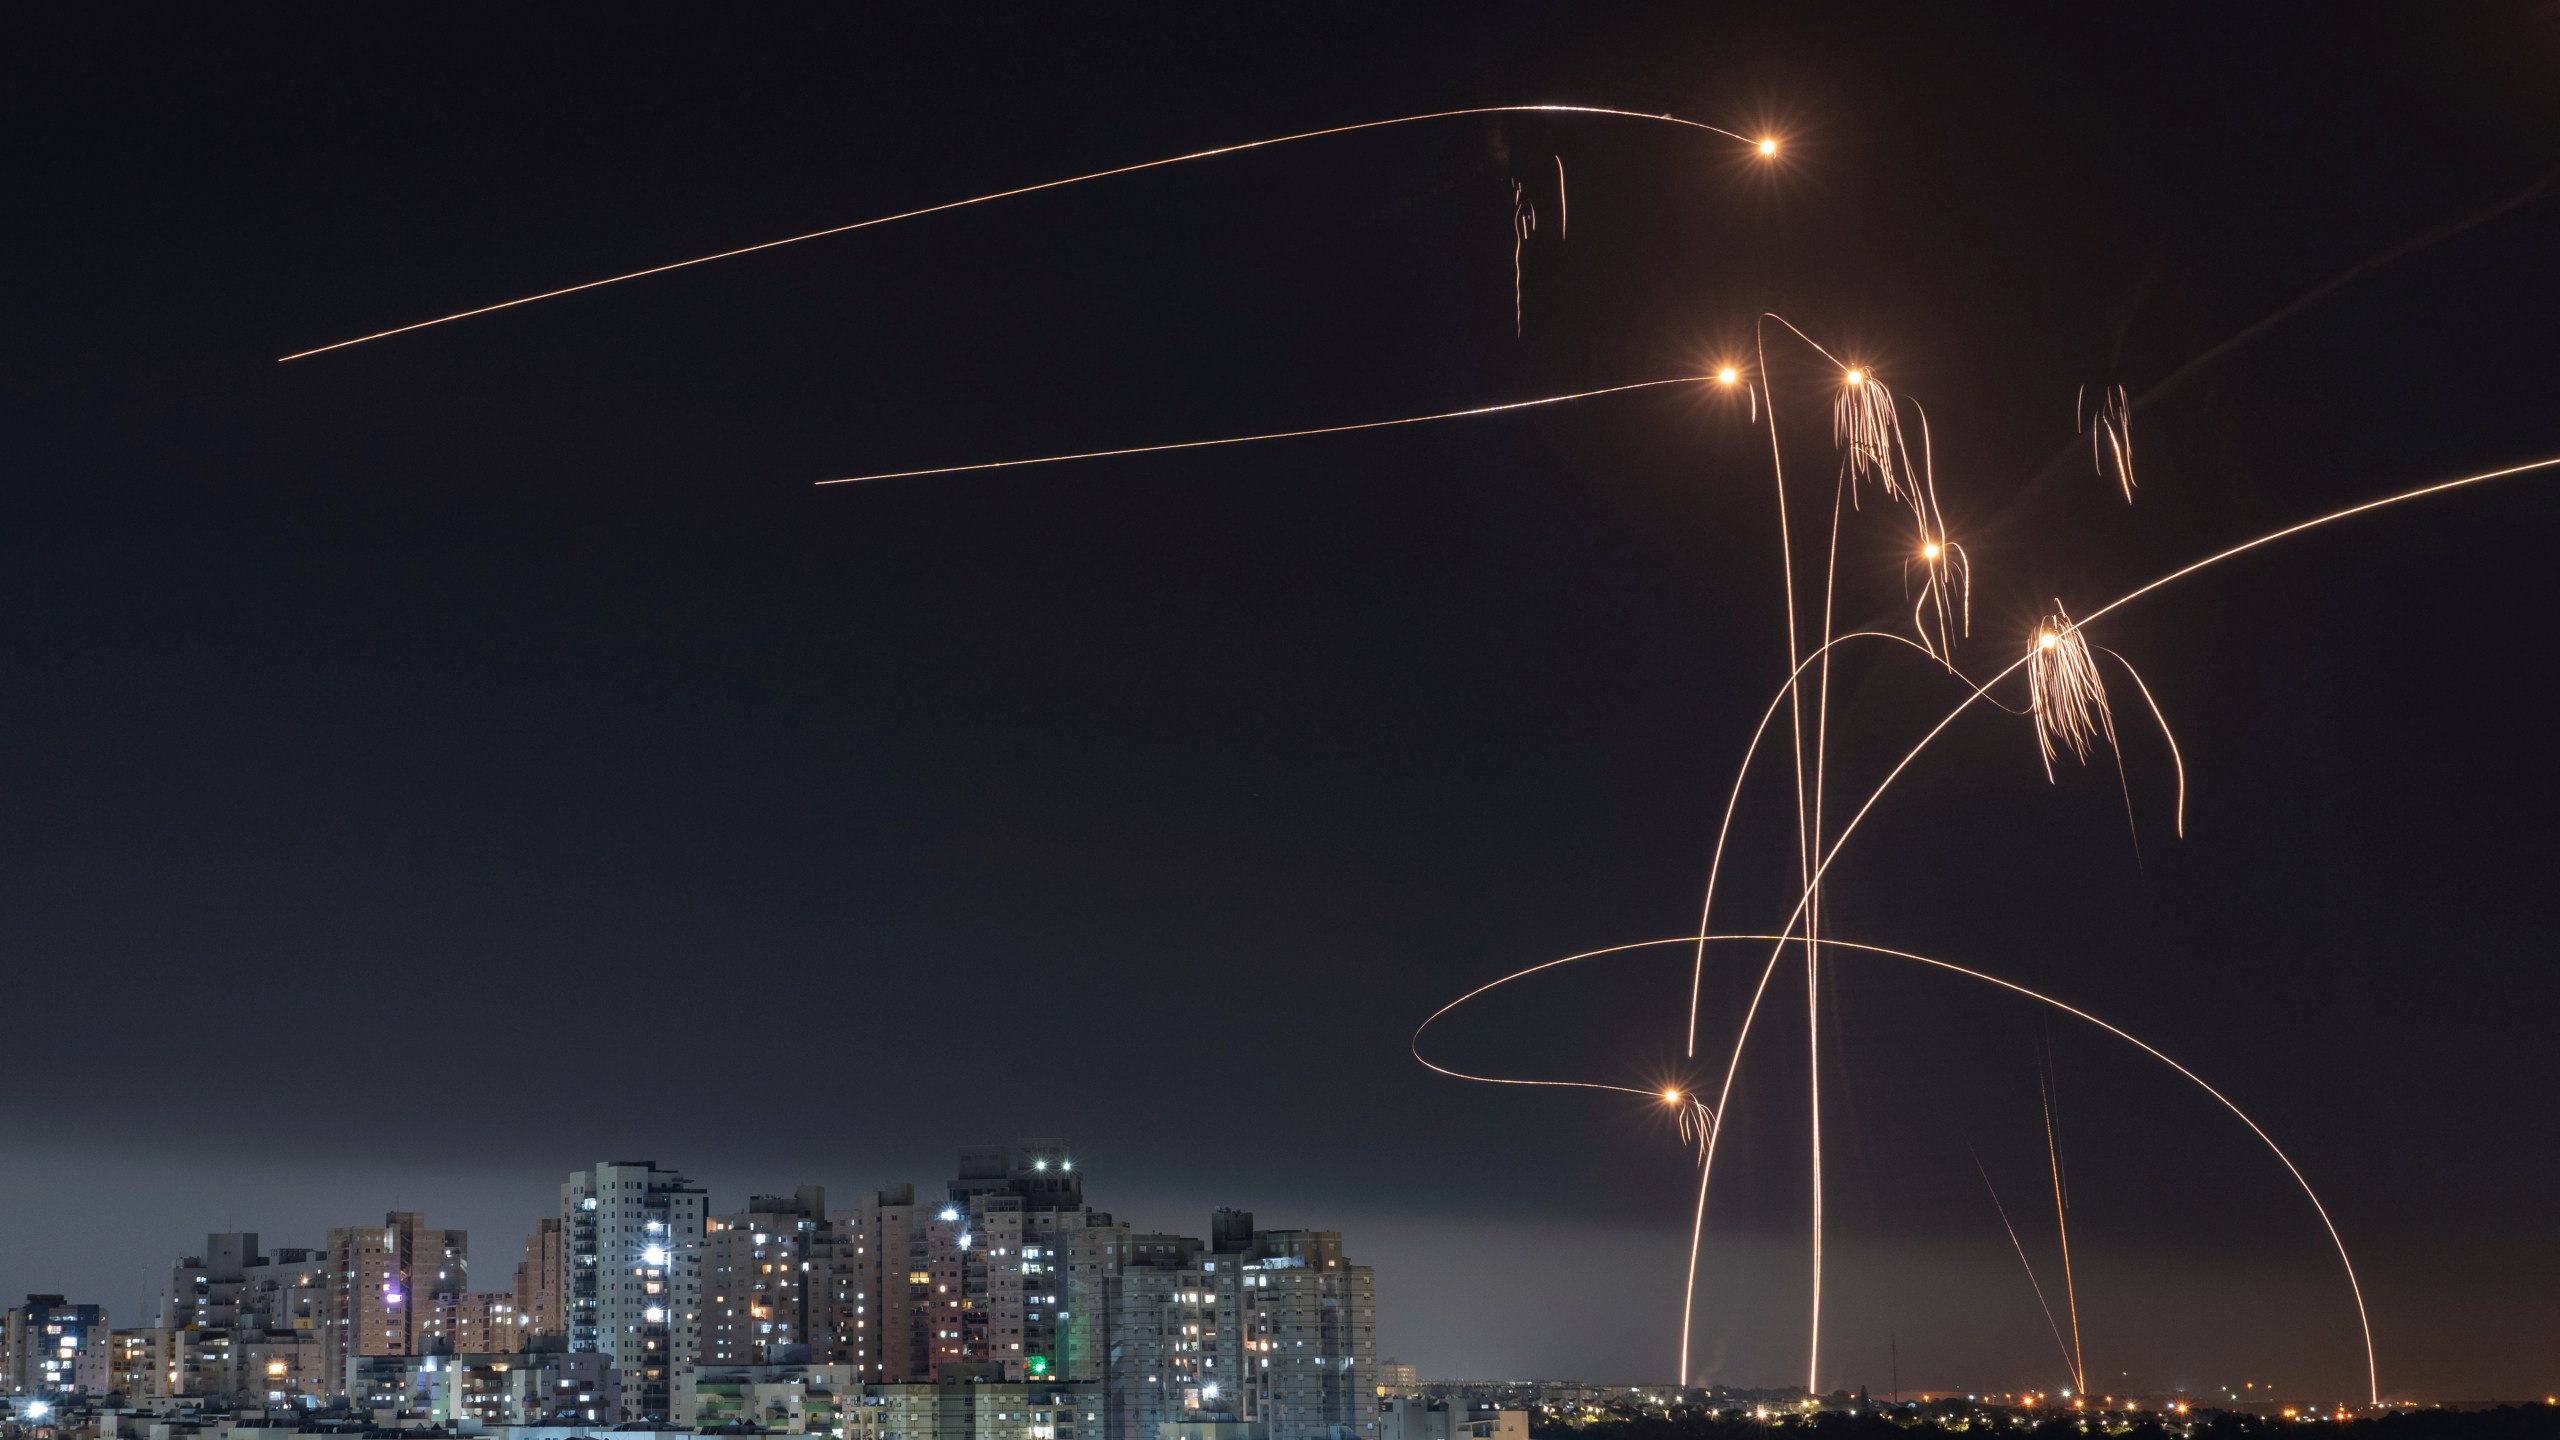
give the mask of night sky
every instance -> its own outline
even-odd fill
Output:
[[[568,1170],[626,1156],[684,1166],[731,1209],[752,1189],[942,1181],[964,1142],[1073,1136],[1094,1202],[1142,1225],[1198,1233],[1215,1203],[1332,1229],[1379,1272],[1381,1350],[1441,1375],[1668,1379],[1693,1170],[1661,1110],[1632,1099],[1461,1086],[1409,1058],[1412,1025],[1466,987],[1558,954],[1689,932],[1731,770],[1786,664],[1766,437],[1721,396],[1678,388],[1487,420],[1246,448],[817,490],[825,476],[1382,418],[1682,374],[1746,353],[1754,313],[1776,309],[1927,407],[1942,499],[1976,566],[1970,668],[2005,666],[2053,597],[2079,613],[2212,549],[2357,499],[2559,452],[2560,195],[2537,200],[2357,279],[2139,410],[2137,504],[2064,452],[2082,384],[2135,393],[2373,254],[2504,201],[2560,162],[2560,19],[2546,6],[1473,6],[896,17],[884,10],[112,12],[17,31],[0,538],[0,928],[12,1070],[0,1104],[0,1293],[61,1289],[131,1322],[174,1258],[219,1228],[300,1244],[399,1206],[472,1231],[477,1283],[498,1289]],[[2111,765],[2043,772],[2025,721],[1971,714],[1886,799],[1834,874],[1832,932],[1978,965],[2086,1006],[2164,1047],[2253,1111],[2321,1187],[2366,1279],[2386,1393],[2540,1397],[2560,1375],[2560,1146],[2554,1120],[2549,587],[2560,475],[2410,505],[2239,560],[2108,618],[2096,636],[2139,664],[2185,747],[2188,838],[2156,731],[2124,724],[2136,844]],[[2120,1392],[2272,1381],[2304,1396],[2361,1398],[2354,1310],[2315,1215],[2255,1139],[2186,1082],[2110,1037],[1963,981],[1848,956],[1827,977],[1828,1385],[2068,1383],[1973,1158],[1991,1175],[2049,1287],[2058,1277],[2037,1068],[2052,1056],[2090,1377]],[[1698,1319],[1701,1380],[1800,1383],[1807,1315],[1801,970],[1754,1041],[1720,1167]],[[1657,950],[1523,984],[1433,1034],[1448,1064],[1641,1085],[1706,1078],[1679,1065],[1686,956]],[[1549,101],[1663,110],[1787,140],[1773,167],[1712,136],[1599,117],[1458,119],[1171,169],[826,240],[278,366],[282,353],[531,291],[971,194],[1256,137],[1447,107]],[[1956,696],[1924,662],[1857,657],[1837,677],[1837,772],[1869,784]],[[1777,785],[1745,801],[1733,923],[1772,926],[1794,897]],[[1895,624],[1902,532],[1869,508],[1842,543],[1842,622]],[[1827,488],[1824,376],[1787,358],[1791,473]],[[1716,958],[1706,1031],[1728,1035],[1757,952]],[[1513,182],[1539,207],[1513,330]]]

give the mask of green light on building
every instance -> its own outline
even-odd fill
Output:
[[[1047,1357],[1039,1355],[1032,1355],[1027,1358],[1027,1368],[1030,1375],[1036,1377],[1044,1376],[1048,1373],[1049,1363]]]

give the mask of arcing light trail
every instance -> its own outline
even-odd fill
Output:
[[[857,475],[813,482],[820,486],[974,472],[1323,436],[1493,415],[1673,385],[1705,382],[1713,376],[1688,375],[1634,382],[1583,391],[1421,415],[1256,434],[1141,445],[1102,450]]]
[[[1195,151],[987,193],[743,246],[505,300],[279,356],[280,363],[297,360],[560,297],[833,236],[1101,180],[1309,140],[1460,117],[1505,114],[1554,114],[1621,118],[1682,127],[1737,141],[1764,158],[1776,155],[1777,141],[1763,137],[1748,137],[1725,128],[1673,115],[1597,106],[1536,104],[1469,107],[1354,123]]]
[[[2312,1185],[2282,1147],[2244,1110],[2193,1070],[2131,1032],[2070,1003],[1990,973],[1907,950],[1836,938],[1826,939],[1826,947],[1848,952],[1895,958],[1978,980],[2054,1008],[2118,1037],[2178,1072],[2238,1118],[2267,1148],[2299,1186],[2323,1222],[2351,1279],[2353,1272],[2345,1247]],[[1735,942],[1794,944],[1799,938],[1791,932],[1783,935],[1757,934],[1686,935],[1609,946],[1544,962],[1482,985],[1428,1017],[1415,1032],[1411,1044],[1415,1058],[1430,1069],[1455,1074],[1420,1055],[1422,1032],[1459,1006],[1496,988],[1544,971],[1584,961],[1660,947]]]
[[[2449,491],[2560,466],[2560,455],[2397,492],[2257,536],[2170,572],[2075,619],[2056,598],[2018,656],[1984,681],[1959,669],[1954,652],[1970,631],[1971,564],[1940,509],[1926,413],[1914,405],[1923,445],[1909,447],[1897,397],[1864,362],[1839,356],[1779,316],[1756,320],[1752,372],[1728,362],[1711,371],[1429,414],[1233,436],[846,476],[820,485],[944,475],[1313,437],[1485,416],[1667,386],[1711,382],[1746,394],[1755,426],[1765,405],[1776,494],[1788,669],[1744,752],[1713,847],[1696,933],[1585,952],[1527,968],[1471,990],[1426,1017],[1411,1041],[1415,1060],[1437,1073],[1477,1083],[1606,1091],[1671,1107],[1683,1144],[1696,1144],[1699,1178],[1680,1331],[1680,1383],[1689,1383],[1692,1327],[1713,1165],[1754,1023],[1788,946],[1804,950],[1812,1114],[1812,1319],[1807,1358],[1807,1389],[1818,1392],[1822,1349],[1823,1252],[1819,981],[1825,952],[1891,956],[1976,979],[2061,1010],[2117,1036],[2179,1071],[2246,1124],[2301,1186],[2337,1253],[2357,1311],[2371,1400],[2379,1402],[2378,1367],[2365,1299],[2342,1236],[2304,1174],[2257,1122],[2193,1071],[2123,1029],[2055,998],[1964,965],[1826,934],[1824,884],[1834,862],[1895,782],[1978,700],[2027,719],[2049,778],[2057,759],[2103,748],[2124,764],[2097,656],[2114,657],[2159,723],[2177,773],[2177,814],[2182,832],[2187,788],[2182,756],[2158,700],[2125,656],[2088,641],[2088,627],[2125,605],[2213,565],[2323,525]],[[1727,941],[1771,946],[1732,1039],[1715,1099],[1674,1086],[1476,1074],[1437,1064],[1421,1055],[1422,1032],[1461,1006],[1507,983],[1581,960],[1674,944],[1694,947],[1683,1053],[1694,1059],[1707,946]],[[1831,670],[1836,647],[1863,639],[1886,639],[1923,654],[1967,692],[1896,761],[1836,831],[1828,823]],[[286,355],[299,359],[588,290],[886,224],[1178,164],[1329,136],[1465,116],[1543,113],[1613,117],[1674,125],[1738,141],[1765,160],[1778,143],[1674,116],[1595,106],[1518,105],[1454,109],[1322,129],[1198,151],[956,200],[545,291]],[[1717,934],[1712,912],[1741,793],[1782,703],[1787,708],[1799,894],[1777,934]],[[1772,323],[1833,366],[1832,431],[1837,456],[1818,610],[1801,605],[1788,479],[1766,349]],[[1912,634],[1864,630],[1834,634],[1843,533],[1868,482],[1909,513],[1911,529],[1899,544]],[[2103,474],[2111,468],[2128,502],[2134,495],[2130,415],[2162,387],[2130,401],[2119,387],[2083,422]],[[2074,1338],[2065,1355],[2079,1384],[2077,1297],[2065,1262]],[[1991,692],[2026,669],[2023,704],[2014,708]],[[2307,299],[2227,343],[2218,355],[2299,309]],[[2059,1344],[2062,1337],[2038,1282],[2037,1295]],[[1558,159],[1558,217],[1564,213],[1562,160]],[[1808,674],[1813,692],[1810,735],[1805,717]],[[1818,627],[1804,628],[1804,610],[1819,614]],[[2505,208],[2539,194],[2541,181]]]

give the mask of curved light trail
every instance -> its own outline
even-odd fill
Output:
[[[974,472],[1295,439],[1472,418],[1673,385],[1707,382],[1715,377],[1707,375],[1686,375],[1629,383],[1578,392],[1421,415],[1276,432],[1134,446],[1102,450],[857,475],[813,482],[821,486]]]
[[[2369,1372],[2374,1369],[2373,1344],[2352,1262],[2337,1227],[2305,1175],[2271,1135],[2230,1098],[2184,1064],[2134,1034],[2080,1007],[1991,973],[1906,950],[1833,937],[1824,942],[1828,948],[1904,960],[1981,981],[2061,1011],[2118,1037],[2173,1069],[2207,1093],[2243,1123],[2270,1151],[2302,1190],[2323,1224],[2355,1294]],[[1677,936],[1605,947],[1544,962],[1480,986],[1435,1012],[1415,1032],[1412,1044],[1418,1061],[1445,1074],[1457,1074],[1420,1057],[1419,1047],[1422,1031],[1457,1007],[1498,987],[1540,972],[1576,962],[1663,946],[1732,942],[1797,943],[1798,935],[1743,934]],[[1616,1090],[1651,1097],[1657,1092],[1639,1088],[1574,1082],[1495,1082],[1506,1083],[1580,1084],[1584,1088]],[[1722,1129],[1721,1112],[1710,1136]],[[1693,1303],[1695,1275],[1693,1264],[1690,1282]],[[1684,1368],[1681,1383],[1689,1381]]]

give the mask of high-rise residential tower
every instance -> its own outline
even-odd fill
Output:
[[[568,1335],[566,1292],[568,1268],[564,1258],[564,1221],[555,1215],[538,1220],[534,1231],[526,1240],[523,1258],[516,1269],[514,1280],[515,1306],[527,1349],[565,1348]]]
[[[703,1250],[708,1206],[705,1192],[676,1171],[658,1168],[653,1161],[608,1162],[572,1175],[562,1188],[563,1269],[570,1351],[598,1351],[613,1356],[624,1419],[689,1427],[693,1417],[693,1383],[700,1340]]]
[[[448,1329],[453,1308],[468,1288],[468,1248],[466,1232],[428,1227],[417,1212],[391,1212],[380,1225],[332,1228],[326,1250],[329,1293],[324,1346],[330,1359],[345,1375],[346,1394],[362,1388],[356,1373],[365,1359],[392,1360],[434,1353],[451,1345]]]
[[[1109,1359],[1104,1374],[1105,1433],[1112,1440],[1154,1436],[1162,1424],[1225,1416],[1263,1426],[1272,1440],[1337,1440],[1376,1434],[1374,1272],[1347,1261],[1337,1231],[1257,1230],[1248,1212],[1222,1209],[1213,1214],[1210,1243],[1170,1236],[1132,1236],[1103,1287]]]
[[[868,1333],[869,1251],[855,1217],[835,1218],[826,1211],[824,1187],[802,1185],[792,1196],[754,1196],[745,1211],[715,1218],[707,1224],[700,1363],[726,1366],[796,1358],[818,1363],[859,1363]],[[804,1348],[805,1357],[786,1354]]]

